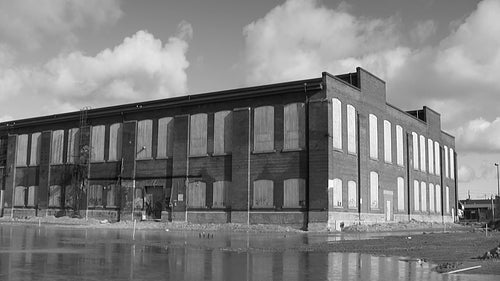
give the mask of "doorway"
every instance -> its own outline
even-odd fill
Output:
[[[394,220],[393,203],[393,192],[388,190],[384,190],[383,192],[384,198],[384,203],[385,201],[384,207],[385,221],[392,221]]]
[[[145,189],[146,194],[145,197],[145,204],[146,214],[148,219],[161,219],[161,215],[163,206],[164,197],[163,190],[163,186],[146,186]]]

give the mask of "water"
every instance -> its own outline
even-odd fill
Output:
[[[331,239],[327,236],[292,234],[252,234],[240,233],[232,234],[212,233],[203,235],[197,232],[169,232],[154,230],[142,230],[137,232],[133,241],[131,230],[90,229],[79,229],[0,224],[0,280],[241,280],[406,280],[497,280],[496,276],[454,275],[439,274],[431,271],[432,265],[396,257],[376,257],[364,254],[348,253],[307,252],[294,249],[297,245],[303,245]],[[341,239],[353,239],[347,236]]]

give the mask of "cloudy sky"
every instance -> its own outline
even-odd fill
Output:
[[[500,101],[500,2],[496,0],[287,0],[236,1],[232,0],[135,1],[129,0],[0,0],[0,102],[2,106],[1,121],[77,110],[85,106],[96,107],[269,83],[317,77],[324,71],[334,74],[354,71],[359,65],[387,81],[388,102],[406,110],[420,108],[425,104],[441,113],[444,130],[455,135],[459,156],[460,198],[465,198],[469,189],[472,198],[483,198],[497,192],[495,162],[500,162]]]

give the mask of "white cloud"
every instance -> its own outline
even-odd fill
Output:
[[[421,21],[417,22],[416,26],[410,32],[410,36],[413,41],[420,44],[425,42],[428,38],[436,33],[436,23],[432,20],[427,20],[425,21]]]
[[[336,10],[321,6],[318,1],[300,0],[290,0],[285,3],[272,9],[265,17],[245,26],[244,33],[246,40],[246,61],[249,71],[247,80],[251,83],[264,83],[303,78],[320,75],[321,71],[328,71],[332,73],[339,73],[353,71],[356,66],[362,66],[383,77],[391,77],[404,63],[410,53],[409,49],[399,45],[399,38],[393,35],[398,33],[396,20],[392,18],[384,19],[368,19],[356,17],[348,13],[346,8],[342,6]]]
[[[75,0],[18,0],[14,1],[6,0],[0,0],[0,35],[3,39],[15,42],[21,46],[31,49],[36,49],[40,47],[43,41],[47,36],[53,39],[69,41],[77,40],[73,30],[89,25],[97,26],[110,23],[115,23],[122,15],[118,0],[87,0],[83,1]]]
[[[459,181],[463,183],[467,183],[472,181],[477,178],[473,169],[467,165],[460,165],[458,171],[458,177]]]
[[[482,118],[478,118],[473,120],[458,128],[455,132],[457,146],[461,151],[489,152],[500,151],[500,118],[495,119],[494,121],[490,122]]]

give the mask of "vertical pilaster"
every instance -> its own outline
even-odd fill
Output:
[[[171,198],[173,205],[173,214],[172,219],[175,221],[182,221],[186,219],[185,213],[186,211],[186,201],[187,197],[186,192],[186,186],[188,179],[188,158],[189,126],[189,116],[187,115],[174,116],[174,147],[173,152],[172,175],[172,190],[173,198]]]

